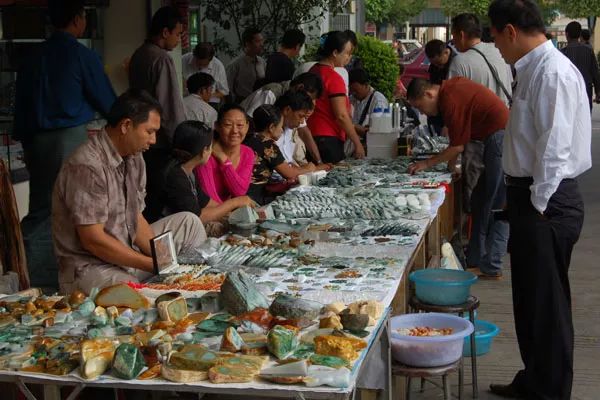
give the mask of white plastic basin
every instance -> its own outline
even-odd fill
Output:
[[[462,356],[464,338],[472,333],[474,328],[470,321],[453,315],[438,313],[420,313],[418,314],[408,314],[392,317],[390,322],[392,342],[392,355],[399,362],[406,365],[417,367],[434,367],[447,365],[459,360]],[[403,328],[412,328],[414,327],[429,327],[437,329],[452,328],[454,332],[450,335],[427,337],[419,337],[400,335],[397,330]]]

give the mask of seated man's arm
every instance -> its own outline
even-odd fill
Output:
[[[149,272],[153,272],[153,263],[152,258],[136,251],[121,242],[105,232],[103,224],[95,224],[91,225],[77,225],[76,228],[80,241],[84,249],[103,261],[120,266],[130,267]]]
[[[146,255],[151,256],[151,251],[150,240],[156,236],[152,228],[149,224],[145,218],[142,213],[138,213],[136,238],[134,244],[140,249],[142,253]]]

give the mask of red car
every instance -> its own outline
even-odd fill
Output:
[[[410,62],[403,64],[404,68],[401,77],[401,81],[404,86],[408,87],[409,83],[415,78],[420,78],[429,79],[429,74],[428,70],[430,65],[430,62],[425,53],[424,48],[421,48],[417,54]]]

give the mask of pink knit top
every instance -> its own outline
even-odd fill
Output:
[[[211,155],[211,156],[206,164],[195,168],[194,172],[203,192],[216,202],[220,204],[231,198],[246,195],[250,184],[255,158],[254,152],[249,146],[241,145],[240,154],[240,160],[236,169],[230,161],[222,164]]]

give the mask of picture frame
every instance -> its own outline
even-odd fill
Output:
[[[151,239],[150,243],[154,268],[154,274],[157,275],[178,266],[177,257],[172,232],[169,230]]]

